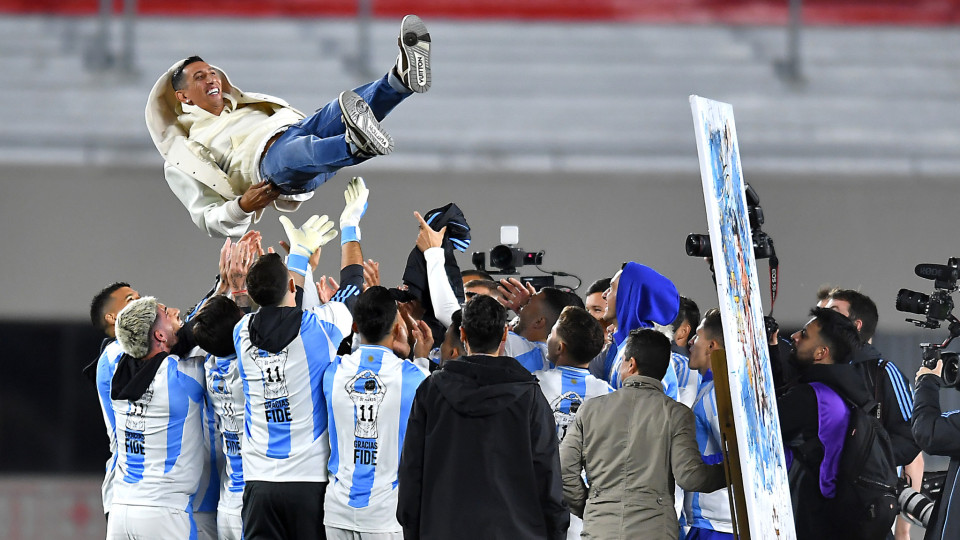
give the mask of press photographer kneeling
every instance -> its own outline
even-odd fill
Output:
[[[931,367],[932,362],[926,359],[916,374],[916,386],[912,425],[912,432],[917,443],[928,454],[950,457],[949,467],[943,489],[933,509],[933,516],[927,528],[924,540],[939,539],[960,539],[960,480],[958,480],[958,466],[960,466],[960,415],[960,411],[941,414],[939,389],[945,378],[948,384],[956,382],[957,376],[958,355],[954,352],[936,350],[935,365]],[[954,495],[958,497],[957,504],[952,504]],[[943,367],[947,365],[945,374]]]

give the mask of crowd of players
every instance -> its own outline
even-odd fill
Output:
[[[401,21],[397,61],[381,79],[346,92],[308,117],[274,96],[242,92],[222,70],[195,56],[177,62],[159,78],[148,98],[145,123],[165,163],[163,176],[198,228],[213,236],[230,237],[221,249],[218,284],[186,316],[120,281],[103,289],[91,303],[91,319],[109,335],[98,360],[87,371],[95,382],[111,447],[102,493],[110,539],[478,538],[733,538],[710,356],[725,347],[722,320],[717,308],[704,313],[660,272],[633,261],[593,284],[582,299],[570,291],[461,271],[452,252],[469,246],[469,225],[454,203],[416,216],[420,231],[398,288],[381,286],[378,262],[362,260],[360,225],[370,192],[358,177],[349,182],[338,232],[326,217],[313,216],[297,228],[284,216],[286,258],[262,247],[260,233],[248,230],[271,204],[279,211],[293,212],[338,170],[393,151],[393,140],[379,123],[404,99],[431,88],[431,36],[420,18],[410,14]],[[892,443],[893,460],[918,489],[924,467],[911,429],[912,391],[906,378],[870,344],[877,324],[877,306],[860,291],[825,289],[808,323],[789,340],[768,336],[798,539],[884,538],[848,530],[861,522],[862,508],[842,507],[837,463],[850,414],[845,403],[880,402],[875,411]],[[340,278],[312,278],[322,247],[340,234]],[[953,529],[938,513],[927,537],[954,538]],[[888,535],[908,539],[910,525],[900,521]]]
[[[514,279],[497,282],[475,271],[450,272],[453,239],[449,207],[418,215],[419,232],[411,258],[421,260],[425,275],[404,274],[405,285],[389,289],[379,283],[379,263],[362,260],[360,226],[370,191],[355,177],[345,192],[347,203],[340,218],[341,268],[339,279],[312,277],[323,245],[338,235],[329,219],[314,216],[297,229],[284,217],[286,258],[263,248],[255,230],[221,248],[219,284],[187,316],[118,282],[104,289],[92,300],[91,318],[109,337],[96,364],[95,378],[111,450],[102,491],[109,538],[733,538],[733,528],[723,468],[710,353],[725,346],[719,310],[704,313],[662,274],[634,261],[588,288],[584,298],[552,286],[537,290]],[[790,477],[798,538],[840,538],[826,514],[831,504],[830,443],[818,429],[828,400],[820,399],[820,382],[851,400],[878,396],[897,465],[922,478],[919,449],[911,433],[912,391],[905,377],[870,344],[878,320],[875,304],[859,291],[824,290],[810,321],[788,341],[771,336],[771,357],[784,442],[796,451]],[[897,537],[910,532],[897,524]]]

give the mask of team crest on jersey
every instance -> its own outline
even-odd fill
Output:
[[[262,372],[264,388],[264,399],[271,400],[287,397],[288,393],[285,374],[285,367],[287,362],[288,354],[286,350],[273,354],[259,349],[253,359]]]
[[[580,395],[573,391],[569,391],[555,398],[551,404],[557,428],[558,439],[562,441],[566,434],[568,428],[573,422],[577,412],[584,400]]]
[[[368,368],[355,375],[344,387],[355,406],[355,437],[359,438],[374,439],[378,438],[377,423],[377,418],[380,406],[386,393],[386,388],[378,375]]]
[[[239,433],[240,429],[240,415],[234,406],[233,394],[223,375],[219,373],[213,373],[211,380],[211,393],[222,411],[220,418],[222,431],[234,433]]]
[[[125,424],[125,429],[142,432],[145,431],[145,417],[147,408],[154,394],[151,384],[139,399],[132,402],[128,402],[128,409]]]

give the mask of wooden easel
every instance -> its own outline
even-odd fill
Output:
[[[725,352],[721,350],[714,350],[711,356],[711,368],[713,373],[717,412],[721,436],[721,443],[730,502],[731,514],[735,537],[739,540],[750,540],[750,534],[740,456],[733,416],[731,397]]]

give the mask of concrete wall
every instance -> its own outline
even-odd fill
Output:
[[[594,279],[613,274],[623,260],[634,260],[648,264],[674,279],[681,293],[693,297],[703,308],[717,305],[706,264],[686,256],[682,245],[688,232],[707,232],[699,177],[460,172],[422,174],[374,168],[375,161],[352,172],[364,174],[372,193],[369,212],[363,223],[365,256],[379,260],[385,284],[397,284],[417,231],[412,213],[455,201],[461,206],[474,231],[473,249],[488,250],[499,242],[499,225],[519,225],[521,246],[529,251],[544,250],[544,268],[578,274],[587,286]],[[155,168],[6,166],[0,170],[0,254],[0,319],[84,319],[89,300],[100,287],[115,280],[128,280],[142,293],[154,294],[173,306],[188,307],[212,284],[221,242],[197,230],[163,180],[159,160]],[[960,183],[946,179],[752,177],[745,157],[745,178],[757,188],[767,220],[764,230],[774,238],[781,262],[781,291],[775,315],[785,324],[802,322],[820,284],[829,283],[861,289],[876,300],[881,312],[881,329],[900,332],[910,327],[894,309],[894,297],[901,286],[928,293],[933,283],[913,276],[913,266],[919,262],[945,263],[947,257],[960,255],[953,212],[960,197]],[[293,221],[302,221],[311,213],[328,213],[336,221],[343,206],[342,191],[351,172],[343,172],[319,190]],[[270,210],[258,226],[273,246],[283,236],[275,211]],[[335,244],[323,256],[319,273],[336,274],[340,262]],[[766,263],[761,261],[761,290],[767,290]],[[469,254],[460,257],[462,267],[469,266]],[[569,277],[559,282],[576,285]]]

